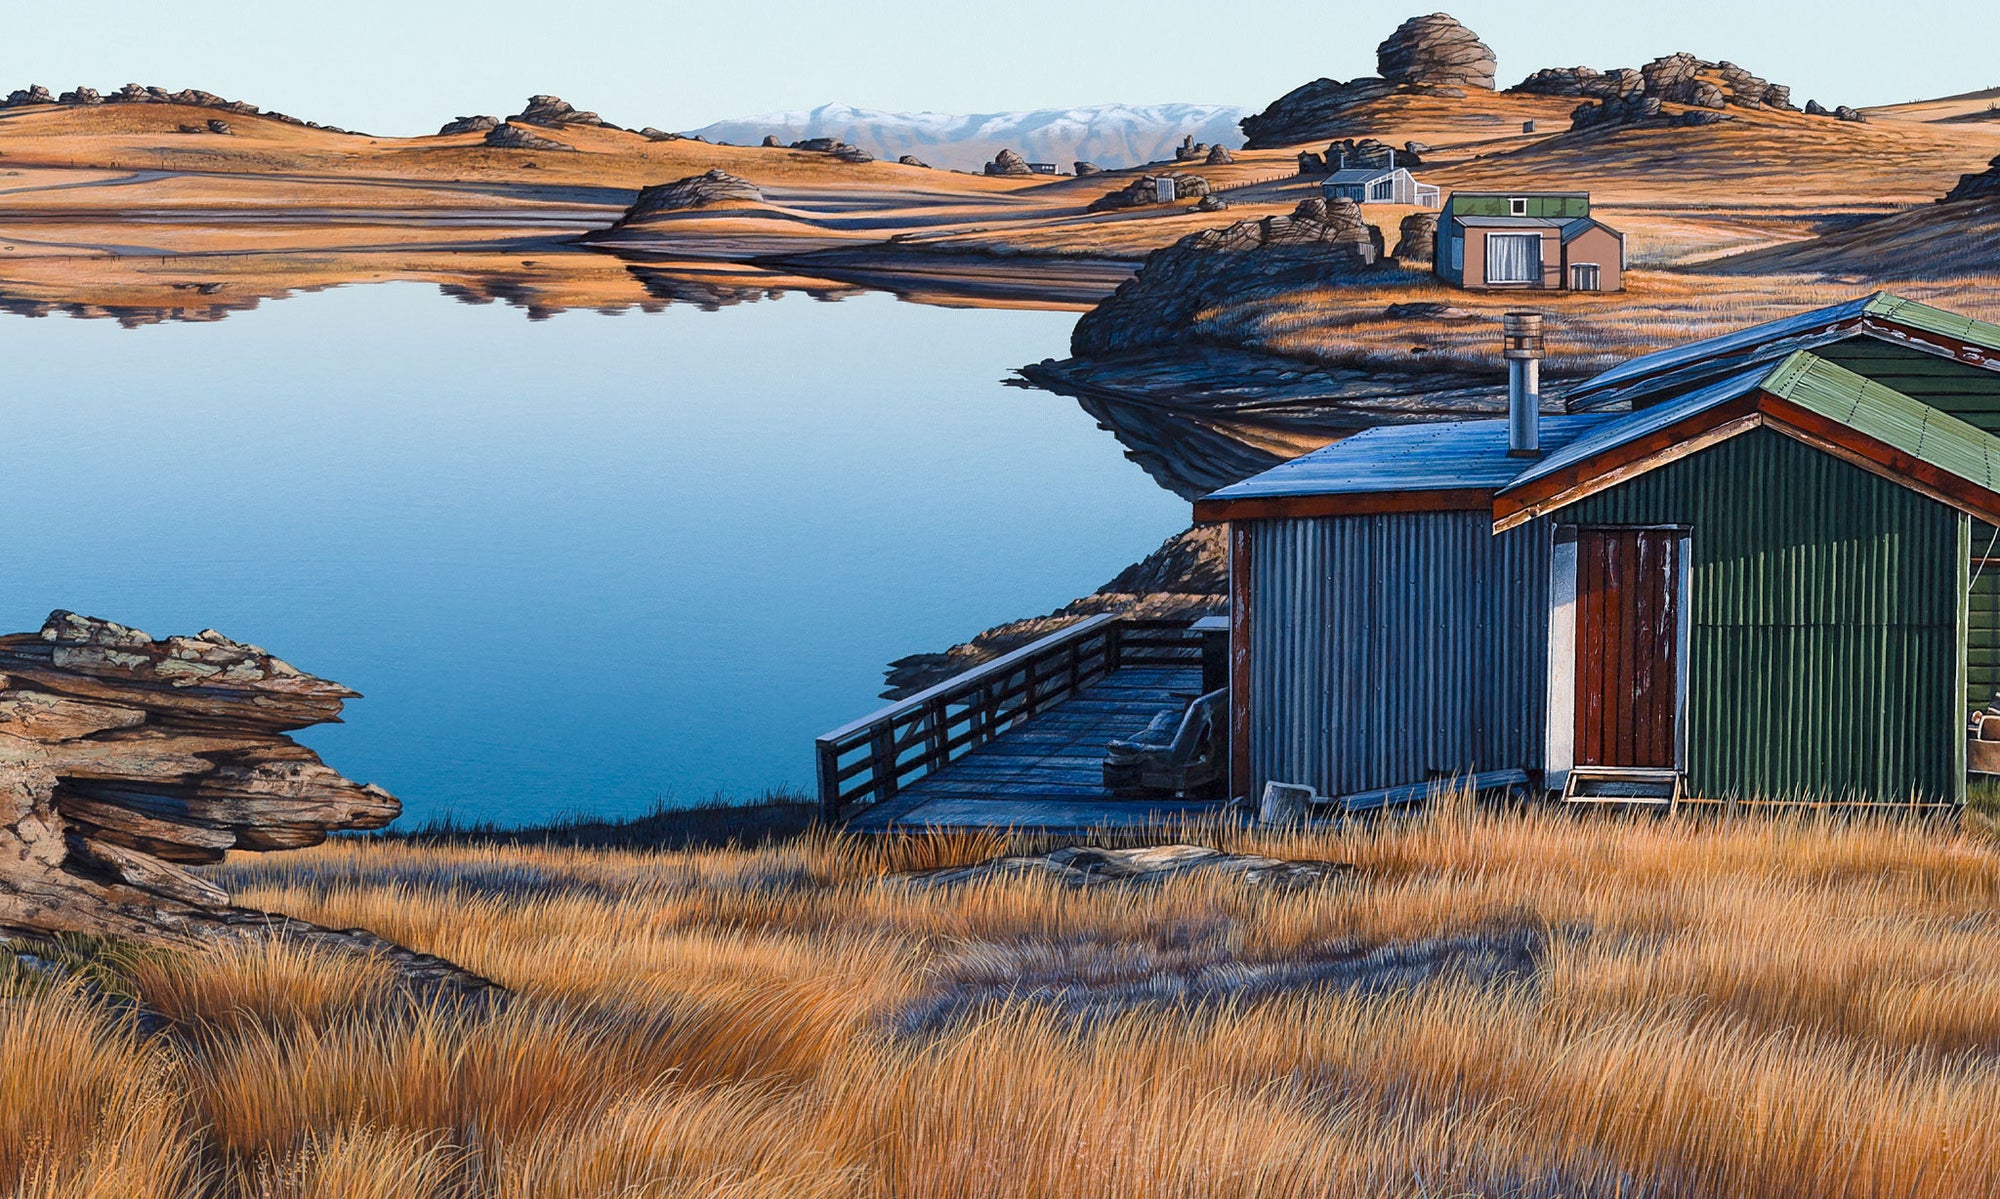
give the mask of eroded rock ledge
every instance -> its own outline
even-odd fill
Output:
[[[225,892],[187,867],[220,861],[229,849],[272,850],[317,845],[334,829],[379,829],[400,815],[400,801],[379,787],[354,782],[328,767],[285,733],[338,718],[343,702],[357,693],[213,631],[159,640],[121,625],[58,610],[37,633],[0,637],[0,930],[170,936],[227,906]]]

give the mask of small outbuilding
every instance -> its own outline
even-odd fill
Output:
[[[1417,181],[1407,168],[1396,166],[1340,168],[1326,176],[1321,185],[1325,198],[1330,201],[1345,199],[1360,205],[1379,204],[1397,204],[1436,208],[1440,202],[1440,188]]]
[[[1448,283],[1471,289],[1621,291],[1626,248],[1623,234],[1592,218],[1588,193],[1486,193],[1454,192],[1444,203],[1437,229],[1433,273]]]
[[[1968,709],[1985,703],[1974,670],[2000,670],[1999,629],[1969,601],[2000,540],[2000,439],[1986,428],[2000,420],[2000,328],[1890,297],[1876,297],[1635,360],[1575,389],[1569,412],[1542,417],[1533,367],[1540,335],[1509,340],[1516,380],[1509,418],[1376,427],[1209,495],[1195,507],[1198,520],[1229,524],[1231,587],[1231,791],[1254,796],[1268,782],[1303,784],[1353,810],[1413,798],[1444,779],[1590,795],[1953,803],[1965,795]]]

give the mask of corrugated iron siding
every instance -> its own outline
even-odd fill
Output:
[[[1252,521],[1251,667],[1252,763],[1256,786],[1272,780],[1309,784],[1325,795],[1343,795],[1472,771],[1540,767],[1546,684],[1548,529],[1541,521],[1495,537],[1486,512],[1441,512]]]
[[[1961,731],[1957,594],[1963,557],[1961,517],[1947,507],[1772,431],[1758,429],[1565,508],[1551,516],[1557,523],[1693,525],[1688,762],[1689,788],[1701,796],[1843,796],[1949,799],[1956,794],[1955,754]]]

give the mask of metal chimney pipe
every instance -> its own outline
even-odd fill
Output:
[[[1508,455],[1515,457],[1539,457],[1539,411],[1540,407],[1539,364],[1544,355],[1543,316],[1535,312],[1509,312],[1503,316],[1503,356],[1507,362],[1509,374],[1509,430]]]

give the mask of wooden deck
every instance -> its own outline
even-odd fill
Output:
[[[1093,830],[1135,828],[1220,809],[1218,802],[1171,799],[1115,799],[1102,788],[1101,767],[1107,742],[1139,732],[1162,709],[1183,707],[1200,693],[1203,675],[1197,664],[1182,667],[1124,665],[903,787],[893,797],[861,810],[846,825],[854,831],[884,832],[900,829],[1011,829],[1082,834]]]

